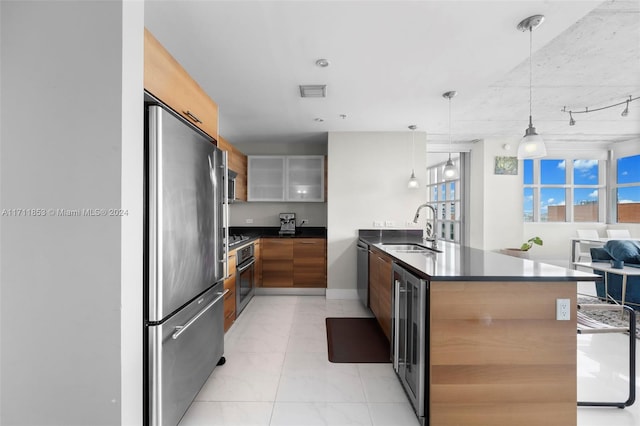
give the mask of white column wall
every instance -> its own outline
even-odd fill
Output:
[[[44,209],[46,216],[5,214],[0,219],[0,332],[2,339],[0,363],[0,423],[10,425],[102,425],[141,424],[141,312],[142,286],[141,265],[141,156],[142,6],[118,0],[97,2],[2,1],[1,7],[0,156],[0,209]],[[129,216],[62,216],[59,209],[120,209],[129,209]]]
[[[411,134],[407,132],[329,132],[328,145],[328,189],[327,212],[328,242],[328,298],[356,298],[356,246],[358,229],[372,229],[375,221],[392,221],[394,225],[383,229],[412,227],[411,222],[417,207],[427,199],[425,189],[411,190],[407,188],[412,166],[411,151]],[[415,167],[416,175],[424,186],[426,180],[425,133],[416,131]],[[425,224],[421,220],[418,226]]]

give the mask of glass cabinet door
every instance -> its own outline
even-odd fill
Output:
[[[281,156],[248,156],[248,201],[285,201],[285,157]]]
[[[286,156],[287,164],[287,192],[286,197],[288,201],[302,201],[313,202],[324,201],[324,156]]]

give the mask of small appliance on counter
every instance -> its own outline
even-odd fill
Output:
[[[280,225],[279,235],[295,235],[296,229],[296,224],[295,213],[280,213],[279,217],[280,217]]]

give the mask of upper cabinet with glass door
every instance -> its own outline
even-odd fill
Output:
[[[324,202],[324,156],[248,156],[248,201]]]
[[[324,156],[287,156],[286,161],[287,189],[286,201],[313,202],[320,202],[324,201]]]

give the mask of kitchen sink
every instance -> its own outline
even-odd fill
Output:
[[[430,254],[436,252],[441,252],[438,250],[434,249],[424,246],[417,244],[409,244],[387,243],[381,243],[382,246],[389,251],[400,253],[428,253]]]

